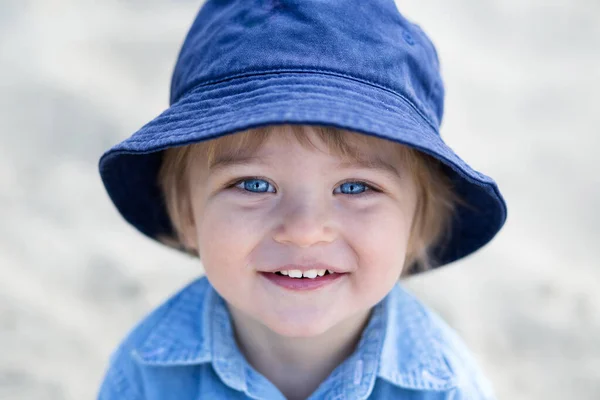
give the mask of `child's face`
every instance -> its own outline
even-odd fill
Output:
[[[237,313],[255,319],[282,336],[310,337],[324,332],[344,321],[365,313],[388,293],[399,278],[407,250],[407,244],[417,201],[414,181],[409,171],[403,168],[397,145],[381,140],[361,148],[365,161],[379,161],[393,167],[396,172],[358,165],[331,153],[308,126],[309,136],[318,149],[305,148],[282,126],[249,158],[238,163],[224,162],[213,168],[206,167],[204,158],[193,163],[190,170],[192,213],[196,224],[191,230],[189,241],[197,246],[209,281]],[[274,271],[295,269],[291,264],[303,267],[322,263],[330,266],[338,273],[313,280],[272,275]],[[317,288],[309,288],[320,280],[326,283]],[[373,188],[363,192],[366,184]]]

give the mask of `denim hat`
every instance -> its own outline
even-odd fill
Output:
[[[444,143],[439,133],[443,110],[444,89],[437,54],[433,44],[420,27],[404,18],[391,0],[208,0],[201,8],[182,46],[171,82],[170,107],[131,136],[104,153],[99,162],[100,174],[108,194],[123,217],[145,235],[155,239],[175,236],[157,180],[164,149],[206,140],[247,129],[272,124],[314,124],[338,127],[398,142],[426,153],[442,161],[457,192],[470,206],[458,206],[446,245],[433,248],[430,254],[441,266],[473,253],[491,240],[501,228],[506,218],[506,205],[496,184],[491,178],[471,168]]]

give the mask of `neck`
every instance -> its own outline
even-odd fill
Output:
[[[354,351],[370,315],[370,310],[344,321],[322,334],[312,337],[287,337],[279,335],[257,321],[243,315],[237,310],[230,306],[237,341],[241,351],[252,366],[278,388],[288,400],[304,399],[310,396],[329,375],[340,364]]]

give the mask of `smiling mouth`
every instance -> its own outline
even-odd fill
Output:
[[[304,271],[296,270],[281,270],[283,271],[269,272],[262,272],[261,275],[269,281],[276,285],[289,290],[298,291],[310,291],[331,285],[347,275],[347,273],[338,273],[328,270],[308,270]]]
[[[298,279],[314,279],[316,278],[336,274],[333,271],[324,269],[312,269],[304,271],[298,270],[283,270],[274,272],[274,274],[281,276],[285,276],[289,278]]]

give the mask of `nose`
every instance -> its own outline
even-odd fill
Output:
[[[318,244],[330,243],[335,240],[336,234],[333,224],[333,219],[331,206],[325,200],[310,196],[307,196],[301,199],[288,200],[283,208],[281,223],[276,228],[272,239],[283,244],[294,245],[300,247],[309,247]]]

